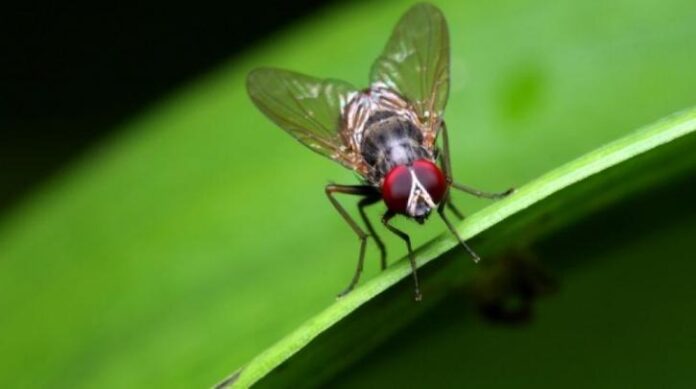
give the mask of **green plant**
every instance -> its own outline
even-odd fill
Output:
[[[244,91],[244,78],[251,67],[270,65],[344,79],[362,85],[394,22],[410,3],[394,1],[348,5],[330,10],[278,35],[257,50],[220,67],[124,126],[123,130],[46,185],[2,220],[0,231],[0,326],[3,333],[0,376],[7,387],[186,387],[211,385],[241,366],[255,367],[254,357],[294,330],[313,328],[269,365],[239,377],[241,384],[265,377],[259,384],[308,379],[307,366],[327,368],[312,382],[342,384],[416,378],[402,371],[416,372],[431,383],[468,379],[471,385],[517,379],[531,385],[549,377],[568,377],[567,386],[601,382],[694,382],[686,355],[692,348],[694,314],[689,313],[688,260],[694,213],[687,196],[693,180],[693,136],[688,136],[693,110],[625,138],[633,130],[695,104],[696,28],[692,1],[660,2],[437,2],[448,18],[452,33],[453,83],[446,116],[450,130],[455,175],[463,182],[494,191],[517,185],[521,193],[493,205],[458,195],[456,201],[471,217],[459,227],[471,242],[484,258],[479,268],[455,250],[449,237],[440,238],[418,251],[424,260],[447,254],[422,269],[424,303],[414,304],[407,284],[384,290],[406,275],[401,242],[388,240],[391,269],[380,276],[376,251],[369,247],[364,281],[348,299],[336,302],[335,295],[351,276],[357,242],[327,202],[321,189],[328,179],[349,184],[352,174],[298,146],[255,111]],[[472,303],[455,292],[512,248],[531,251],[562,276],[559,296],[542,300],[538,320],[525,329],[491,329],[466,310]],[[589,169],[578,157],[596,150],[616,151],[635,144],[659,147],[628,160],[574,185],[545,186],[574,172],[555,170],[561,166]],[[347,313],[374,295],[368,303],[332,326],[299,327],[320,312]],[[403,222],[418,247],[444,231],[436,222],[422,228]],[[567,331],[569,318],[583,324],[575,348],[559,349],[575,333]],[[372,323],[368,313],[398,311],[402,321]],[[345,342],[365,342],[355,353],[330,354]],[[526,350],[558,370],[544,372]],[[605,213],[625,222],[607,231]],[[296,351],[286,368],[263,374]],[[634,359],[630,355],[661,355],[670,350],[666,359]],[[593,237],[586,247],[573,242],[572,236]],[[574,312],[580,307],[591,314],[586,323]],[[560,368],[575,355],[583,363]],[[504,359],[506,375],[495,375]],[[618,234],[623,230],[635,232],[635,238]],[[592,312],[592,303],[607,309]]]

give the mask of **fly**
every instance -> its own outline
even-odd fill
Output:
[[[365,213],[364,207],[383,201],[388,207],[381,220],[385,227],[406,242],[415,286],[415,300],[421,300],[416,263],[409,236],[389,223],[397,215],[403,215],[422,224],[434,209],[476,263],[480,258],[458,234],[445,212],[446,207],[460,220],[464,217],[451,202],[449,189],[454,188],[478,197],[497,199],[512,193],[513,189],[500,193],[487,193],[455,182],[452,177],[447,130],[443,117],[449,90],[449,33],[444,14],[431,4],[418,4],[409,9],[398,22],[384,50],[371,67],[369,87],[361,90],[344,81],[318,78],[275,68],[259,68],[252,71],[247,78],[248,93],[257,107],[275,123],[304,145],[356,172],[362,179],[359,185],[327,185],[325,189],[328,199],[360,239],[357,268],[351,281],[338,297],[348,294],[358,282],[363,266],[367,239],[372,237],[380,252],[382,269],[386,268],[386,248]],[[357,205],[364,229],[352,218],[334,196],[338,193],[362,196]]]

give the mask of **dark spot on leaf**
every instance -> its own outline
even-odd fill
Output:
[[[531,251],[517,250],[503,255],[495,264],[479,273],[471,286],[471,292],[483,317],[492,322],[502,324],[519,324],[527,322],[532,318],[534,302],[541,297],[556,292],[558,288],[558,283],[556,278]]]

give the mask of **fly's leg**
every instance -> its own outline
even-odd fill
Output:
[[[366,197],[359,201],[358,205],[358,209],[362,219],[369,233],[373,238],[375,243],[380,251],[380,262],[381,270],[385,270],[387,266],[386,257],[386,249],[384,244],[380,237],[376,233],[369,219],[366,214],[364,209],[365,207],[376,203],[380,201],[381,197],[378,194],[374,196]]]
[[[444,202],[448,208],[456,215],[459,220],[463,220],[464,216],[462,212],[456,207],[452,201],[450,192],[449,191],[449,186],[452,183],[450,162],[448,153],[449,151],[448,143],[445,126],[443,121],[443,141],[444,145],[443,147],[444,151],[437,156],[440,162],[440,164],[445,175],[448,186],[447,190],[444,197]]]
[[[380,195],[374,187],[366,185],[340,185],[330,184],[325,187],[325,192],[331,203],[358,236],[360,243],[360,248],[357,267],[353,277],[349,285],[343,291],[339,293],[338,297],[342,297],[351,291],[355,286],[359,280],[363,268],[365,249],[368,236],[358,225],[335,198],[333,193],[339,193],[364,196],[360,203],[366,200],[371,200]]]
[[[448,228],[455,236],[461,245],[465,248],[472,258],[475,263],[477,263],[480,261],[480,257],[475,253],[461,237],[456,229],[452,224],[447,217],[445,213],[445,202],[443,202],[438,205],[438,213]]]
[[[407,243],[408,254],[409,260],[411,264],[415,287],[414,293],[416,301],[420,301],[422,297],[419,286],[418,278],[417,273],[417,266],[411,244],[409,236],[404,232],[396,228],[389,224],[389,222],[395,215],[392,211],[387,211],[382,218],[382,222],[386,228],[398,236]]]
[[[446,205],[449,210],[452,211],[459,220],[463,220],[464,216],[462,212],[455,206],[451,199],[451,197],[448,190],[445,202]]]
[[[474,195],[478,197],[493,198],[498,198],[506,196],[515,190],[510,188],[508,191],[498,194],[488,193],[476,190],[467,186],[461,185],[454,182],[452,177],[450,156],[449,151],[449,142],[447,128],[444,120],[442,123],[442,141],[443,149],[440,155],[440,160],[447,181],[450,186]],[[479,262],[480,258],[468,245],[461,237],[458,232],[445,213],[445,206],[451,210],[458,218],[463,219],[463,214],[452,204],[448,187],[445,196],[445,200],[438,205],[438,213],[448,228],[455,236],[459,242],[466,250],[470,255],[475,263]]]
[[[449,148],[448,132],[444,120],[442,123],[442,139],[443,151],[441,155],[441,163],[447,180],[450,186],[477,197],[491,199],[499,199],[507,196],[514,192],[514,188],[511,188],[503,192],[495,193],[486,192],[461,184],[454,182],[452,175]]]

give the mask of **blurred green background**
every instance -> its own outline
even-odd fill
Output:
[[[329,182],[355,183],[352,173],[304,149],[255,110],[244,92],[244,77],[251,68],[267,64],[365,85],[370,64],[381,50],[395,22],[412,2],[385,1],[332,4],[277,32],[242,54],[218,63],[213,70],[188,80],[159,102],[145,107],[110,135],[5,212],[0,223],[0,380],[8,387],[209,387],[334,301],[353,273],[358,242],[324,197],[323,185]],[[450,24],[452,47],[452,86],[447,112],[455,177],[462,182],[489,190],[518,186],[555,167],[647,123],[696,103],[696,5],[691,1],[640,1],[543,2],[539,1],[438,2]],[[477,339],[477,347],[486,348],[486,339],[497,338],[497,352],[525,358],[525,347],[518,337],[531,336],[529,342],[551,336],[576,336],[559,322],[571,320],[573,310],[552,308],[590,305],[600,297],[620,291],[615,305],[642,290],[641,278],[662,281],[658,287],[681,285],[685,294],[694,292],[682,277],[690,273],[674,264],[656,274],[654,256],[669,258],[690,248],[693,222],[665,222],[660,231],[641,241],[621,240],[622,255],[598,250],[593,266],[568,281],[539,311],[532,331],[500,335],[475,319],[467,320],[469,335],[456,338],[466,355],[466,340]],[[348,386],[367,376],[374,365],[407,381],[419,351],[429,348],[428,319],[414,325],[423,343],[414,342],[415,354],[400,351],[413,337],[383,346],[356,372],[336,379]],[[668,323],[694,315],[665,316],[665,327],[645,326],[615,344],[616,333],[600,332],[582,339],[613,349],[617,363],[645,338],[669,331]],[[417,246],[444,230],[434,221],[423,227],[402,220],[396,224],[411,233]],[[547,362],[528,360],[498,382],[514,384],[531,369],[544,369]],[[458,195],[455,199],[468,214],[487,203]],[[377,252],[369,246],[365,279],[378,273]],[[391,262],[406,253],[402,245],[382,233],[388,242]],[[652,305],[690,312],[689,299],[675,299],[672,305]],[[435,364],[432,373],[444,374],[461,366],[447,359],[451,364]],[[631,283],[615,276],[635,260]],[[641,203],[657,213],[670,198]],[[673,364],[680,372],[693,367],[681,356]],[[616,324],[636,318],[617,310]],[[693,342],[682,342],[682,356],[693,352]],[[673,213],[688,220],[693,208]],[[553,248],[553,254],[574,247],[569,244]],[[478,364],[477,371],[489,366],[492,373],[501,366]],[[652,345],[668,354],[674,347]],[[543,384],[542,375],[526,383]],[[569,377],[582,375],[580,369],[568,372]],[[635,223],[651,225],[649,220],[636,219]]]

